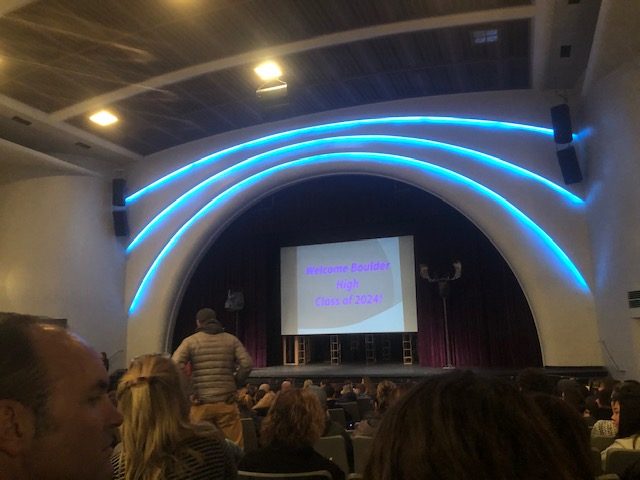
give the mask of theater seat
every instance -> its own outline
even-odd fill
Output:
[[[366,465],[368,461],[373,441],[373,437],[365,436],[355,436],[352,438],[354,453],[354,473],[363,474]]]
[[[640,450],[613,449],[608,452],[605,465],[604,473],[614,473],[621,476],[629,467],[639,461],[640,461]]]
[[[259,448],[256,430],[254,420],[251,418],[241,418],[243,433],[244,449],[245,453],[251,452]]]
[[[349,467],[346,450],[346,446],[344,438],[340,435],[322,437],[314,444],[314,449],[323,456],[333,462],[345,473],[345,478],[349,473]]]

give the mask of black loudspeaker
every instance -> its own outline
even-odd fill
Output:
[[[568,104],[561,104],[551,108],[551,117],[554,133],[554,139],[556,143],[563,144],[571,143],[573,138],[572,135],[572,128],[570,116],[570,112]]]
[[[571,184],[580,182],[583,179],[580,167],[578,161],[575,149],[572,145],[567,148],[557,151],[558,160],[565,184]]]
[[[112,205],[125,207],[126,187],[126,180],[122,178],[116,178],[112,180]]]
[[[130,234],[129,227],[126,210],[113,210],[113,216],[114,232],[117,237],[126,237]]]

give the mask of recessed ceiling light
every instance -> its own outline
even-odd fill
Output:
[[[267,81],[277,79],[282,75],[282,71],[278,64],[272,61],[266,61],[256,67],[254,70],[259,77],[264,81]]]
[[[117,116],[114,115],[110,112],[106,110],[102,110],[97,112],[89,117],[91,121],[101,126],[107,126],[117,122],[119,120]]]

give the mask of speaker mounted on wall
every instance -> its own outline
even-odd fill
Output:
[[[112,181],[112,205],[115,206],[124,207],[126,202],[125,203],[126,193],[126,180],[123,178],[114,178]]]
[[[114,232],[117,237],[128,237],[130,232],[127,215],[127,211],[124,209],[113,210],[113,216]]]
[[[572,126],[571,122],[569,104],[560,104],[551,108],[551,117],[554,133],[554,139],[557,144],[567,144],[572,142],[573,138]]]
[[[557,151],[557,156],[565,184],[572,184],[581,182],[583,178],[577,157],[575,148],[572,146],[568,147]]]

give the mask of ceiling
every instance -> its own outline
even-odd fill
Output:
[[[472,92],[519,89],[574,89],[586,70],[601,0],[313,0],[3,0],[0,4],[0,138],[48,155],[104,160],[118,167],[162,150],[214,134],[280,119],[352,106],[415,97]],[[261,83],[252,68],[269,57],[280,62],[288,86],[286,99],[265,100],[255,94]],[[109,108],[122,120],[108,129],[89,123],[88,116],[99,108]]]

